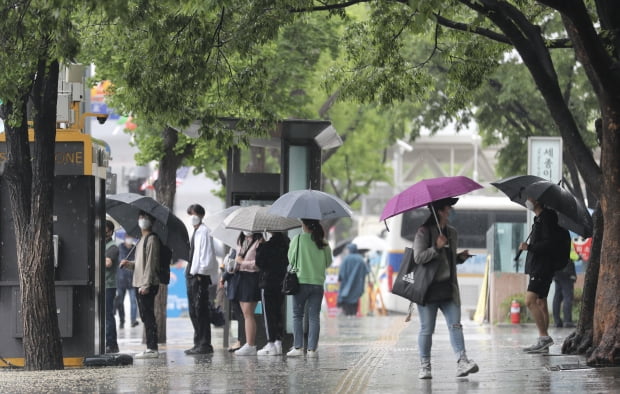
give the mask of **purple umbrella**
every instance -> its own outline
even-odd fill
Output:
[[[390,199],[383,210],[380,220],[384,220],[409,210],[415,209],[429,204],[435,201],[464,194],[483,187],[481,185],[467,177],[463,176],[454,176],[452,177],[441,177],[421,180]]]

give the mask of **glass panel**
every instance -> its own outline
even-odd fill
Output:
[[[309,184],[308,158],[309,154],[307,146],[301,146],[291,145],[289,148],[289,175],[288,179],[289,187],[289,191],[307,189]]]
[[[240,168],[242,173],[261,173],[278,174],[281,172],[280,161],[280,145],[270,140],[257,140],[252,142],[248,148],[240,150]]]
[[[526,225],[522,223],[496,223],[489,231],[489,237],[492,237],[493,251],[493,263],[494,271],[503,272],[524,272],[524,266],[526,253],[522,253],[517,266],[514,261],[519,243],[526,239]]]

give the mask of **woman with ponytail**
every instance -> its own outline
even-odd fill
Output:
[[[308,313],[308,332],[307,353],[308,357],[317,357],[317,353],[320,325],[320,312],[323,296],[326,269],[331,265],[332,259],[331,249],[325,240],[325,233],[318,220],[310,219],[302,219],[302,233],[294,237],[290,244],[288,252],[288,258],[291,266],[297,273],[300,285],[299,292],[293,296],[293,321],[294,347],[287,353],[288,357],[304,356],[304,335],[303,328],[304,314]]]

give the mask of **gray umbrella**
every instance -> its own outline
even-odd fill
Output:
[[[255,205],[251,206],[242,207],[232,213],[224,220],[224,224],[227,229],[231,229],[243,231],[260,232],[281,232],[302,226],[299,220],[276,215],[269,213],[267,206],[259,206]]]
[[[129,234],[136,238],[141,237],[141,231],[138,225],[138,217],[141,210],[155,218],[155,222],[153,225],[153,232],[159,235],[162,242],[172,250],[174,261],[181,259],[187,261],[189,258],[189,238],[186,225],[166,207],[151,198],[137,194],[131,193],[121,193],[123,194],[110,195],[106,197],[106,213],[119,223],[125,230],[127,234]]]
[[[298,190],[285,193],[276,200],[269,209],[269,213],[280,216],[292,218],[309,219],[324,220],[352,216],[352,210],[346,203],[337,197],[321,191],[315,190]]]

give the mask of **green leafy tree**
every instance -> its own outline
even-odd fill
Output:
[[[405,41],[421,33],[432,32],[436,36],[437,47],[450,62],[449,72],[457,77],[446,89],[445,95],[450,98],[447,109],[463,108],[489,72],[493,71],[501,59],[500,55],[516,51],[529,72],[567,149],[589,189],[600,200],[604,223],[597,221],[595,231],[595,246],[601,241],[606,253],[601,255],[600,272],[596,256],[590,262],[586,276],[583,310],[577,332],[564,351],[584,351],[592,345],[593,349],[588,359],[589,363],[616,364],[618,323],[620,319],[620,300],[616,297],[620,266],[618,233],[620,205],[615,195],[620,185],[620,140],[616,138],[620,104],[618,100],[619,76],[615,71],[620,49],[617,35],[619,6],[614,1],[606,0],[585,3],[580,0],[562,1],[550,0],[513,2],[497,0],[437,0],[433,1],[353,2],[335,2],[317,6],[311,2],[297,2],[284,6],[293,8],[295,12],[330,12],[334,14],[345,14],[348,7],[365,2],[371,11],[371,18],[353,27],[357,30],[350,37],[350,61],[338,81],[345,86],[344,93],[366,100],[388,102],[422,94],[432,88],[428,75],[415,66],[401,50]],[[601,114],[601,167],[596,163],[579,127],[577,117],[566,100],[559,82],[557,66],[552,59],[551,50],[568,46],[572,48],[576,58],[583,66]],[[565,30],[558,36],[547,36],[541,25],[550,13],[560,16]],[[363,52],[361,42],[373,42],[371,49]],[[498,43],[493,48],[482,41]],[[444,37],[449,39],[446,46],[442,47]]]
[[[54,160],[56,125],[56,109],[59,63],[65,59],[70,59],[77,53],[78,41],[71,17],[75,4],[59,0],[50,2],[38,1],[15,1],[4,1],[0,8],[0,66],[0,115],[5,121],[5,134],[7,149],[6,161],[2,163],[2,179],[9,197],[15,233],[20,293],[20,301],[23,323],[23,345],[25,357],[25,368],[30,370],[63,369],[62,349],[55,302],[54,273],[52,236]],[[28,135],[29,121],[33,121],[34,135],[31,152]]]

